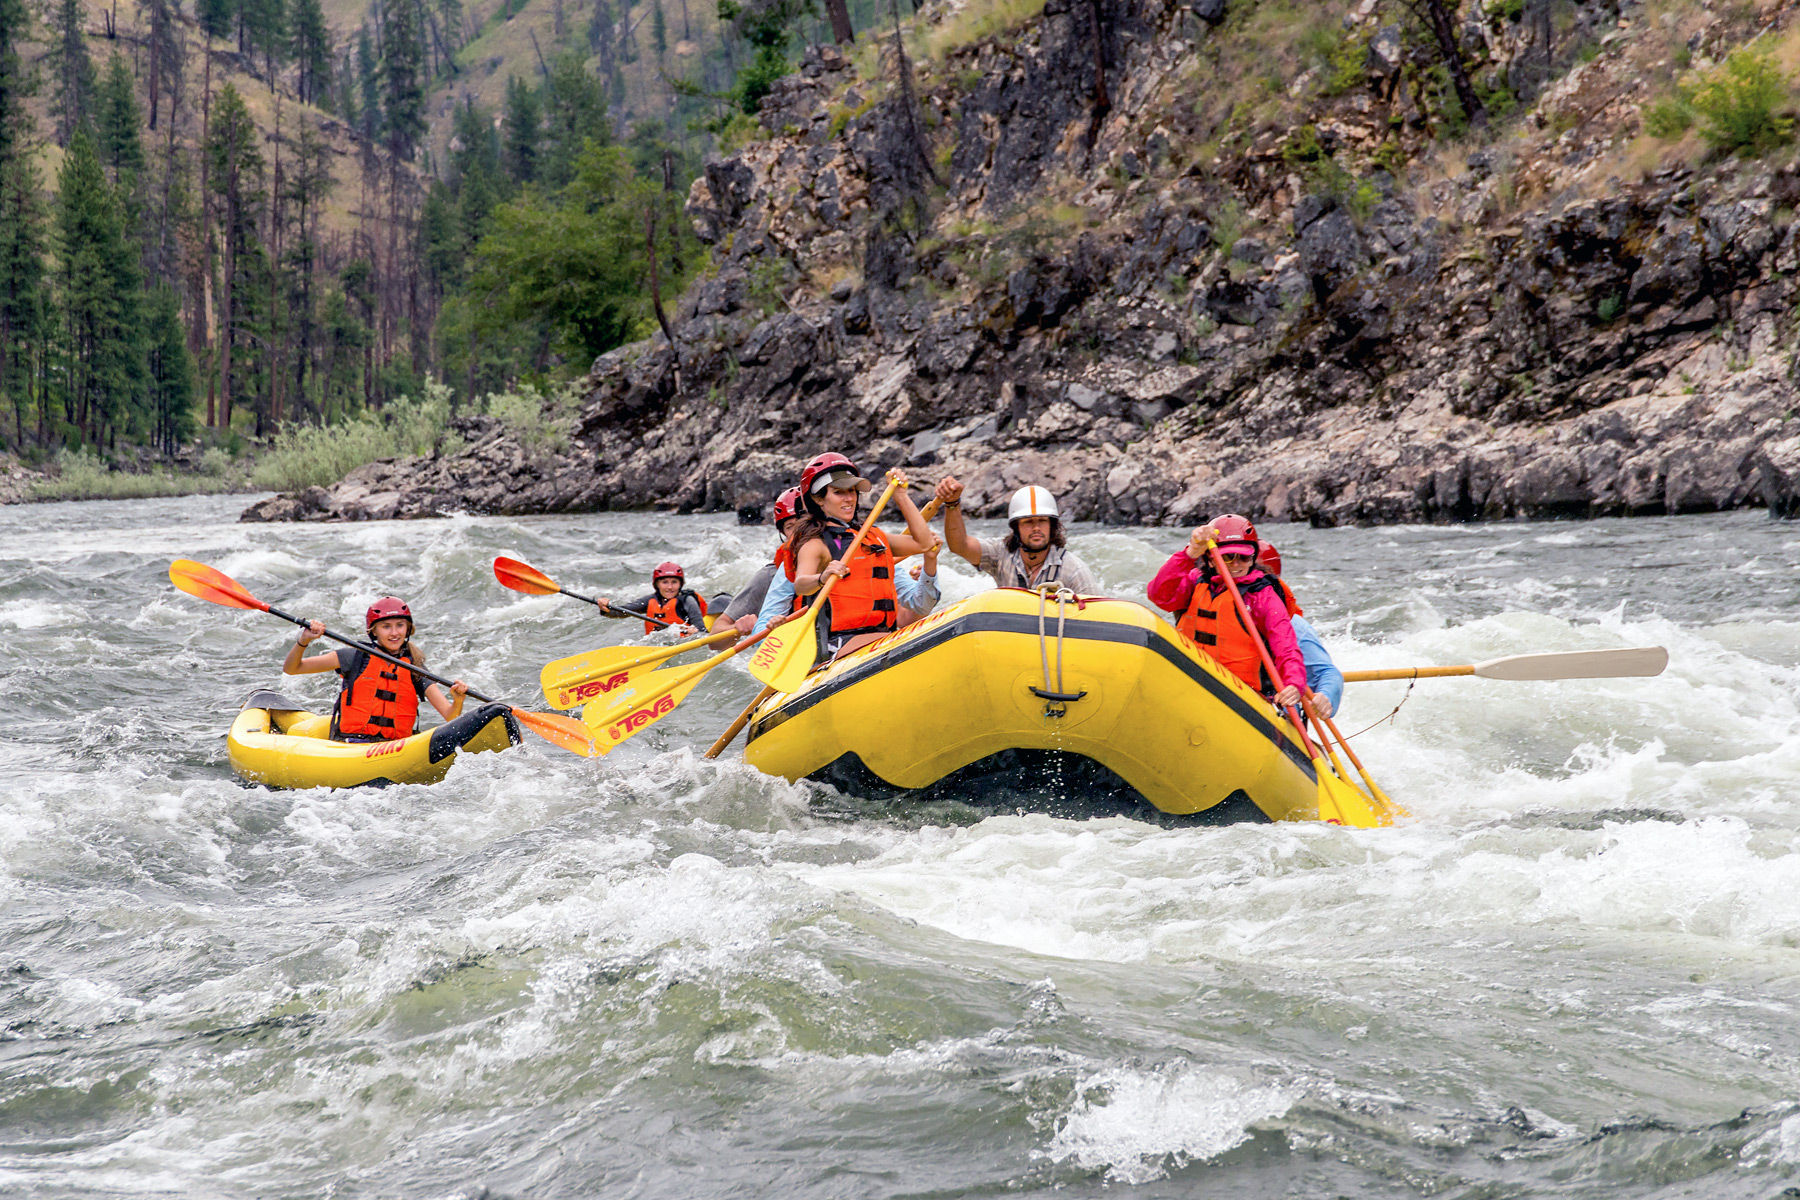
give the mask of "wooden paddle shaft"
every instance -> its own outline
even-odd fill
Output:
[[[360,643],[327,629],[323,636],[356,650],[360,650],[394,665],[406,668],[421,677],[446,687],[453,686],[453,681],[390,654],[373,645]],[[309,627],[312,622],[297,617],[270,606],[265,610],[271,614],[302,627]],[[484,703],[501,703],[473,689],[466,689],[466,695]]]
[[[1281,687],[1281,678],[1267,646],[1233,578],[1225,566],[1216,544],[1209,539],[1206,549],[1214,568],[1219,574],[1232,598],[1237,611],[1259,652],[1262,664],[1273,686],[1279,691]],[[1292,705],[1285,707],[1285,712],[1300,738],[1303,747],[1311,758],[1317,759],[1319,755],[1306,731],[1304,723]],[[1202,578],[1196,581],[1195,587],[1206,586],[1206,580]]]
[[[1473,676],[1477,669],[1472,665],[1460,666],[1422,667],[1343,672],[1344,682],[1357,682],[1462,676]]]
[[[765,686],[762,690],[740,713],[703,756],[707,759],[714,759],[728,747],[747,723],[754,709],[776,692],[773,687]]]
[[[890,480],[888,485],[865,521],[857,531],[852,541],[838,561],[846,565],[859,551],[867,534],[874,525],[898,486],[896,481]],[[818,591],[814,594],[807,609],[817,613],[840,576],[832,575],[826,578]]]

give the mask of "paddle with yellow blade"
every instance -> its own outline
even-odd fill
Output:
[[[738,635],[734,627],[717,633],[671,646],[650,648],[628,646],[604,647],[583,652],[546,664],[540,673],[540,682],[547,702],[555,709],[568,710],[605,696],[674,657],[702,647],[730,640]]]
[[[1541,681],[1604,678],[1649,677],[1659,675],[1666,667],[1669,655],[1665,647],[1640,647],[1521,655],[1498,658],[1471,665],[1402,668],[1343,672],[1345,682],[1355,682],[1467,676],[1514,681]]]
[[[596,753],[605,755],[620,744],[660,720],[681,703],[705,674],[743,650],[766,639],[772,628],[746,639],[733,647],[692,666],[654,673],[623,687],[611,703],[591,702],[584,709],[582,719],[592,738]]]
[[[839,576],[834,575],[826,579],[807,609],[794,619],[779,627],[773,626],[757,637],[766,639],[749,664],[749,672],[761,682],[779,692],[794,692],[813,669],[817,654],[817,623],[826,601]],[[868,533],[901,483],[900,476],[890,474],[888,484],[839,561],[847,564],[855,557]]]
[[[277,609],[256,597],[235,580],[216,569],[191,560],[176,560],[170,567],[170,581],[182,592],[222,606],[264,612],[302,627],[308,626],[310,622]],[[554,714],[534,712],[506,705],[522,725],[555,744],[585,757],[593,756],[594,747],[584,726],[572,718]],[[326,630],[325,637],[411,671],[420,677],[448,688],[452,681],[372,646]],[[484,703],[501,703],[470,688],[466,694]]]
[[[1385,813],[1377,814],[1370,799],[1351,783],[1337,775],[1308,735],[1303,720],[1292,705],[1283,707],[1314,767],[1318,785],[1318,807],[1321,819],[1332,823],[1362,826],[1387,823],[1392,819]],[[1279,682],[1281,678],[1266,644],[1218,550],[1216,542],[1209,538],[1205,544],[1210,559],[1232,598],[1238,616],[1258,650],[1264,670],[1270,680]],[[1206,586],[1206,582],[1200,579],[1195,586]]]
[[[537,569],[521,561],[504,556],[497,556],[493,564],[495,576],[502,585],[512,590],[535,595],[565,595],[591,605],[597,605],[596,599],[567,590]],[[666,629],[675,623],[652,617],[647,614],[618,606],[610,606],[605,615],[640,619]]]

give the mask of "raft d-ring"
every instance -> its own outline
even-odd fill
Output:
[[[1081,700],[1089,693],[1085,690],[1076,693],[1056,692],[1032,686],[1029,690],[1035,695],[1047,701],[1043,716],[1050,718],[1060,718],[1067,714],[1067,704]]]
[[[1067,704],[1080,700],[1088,692],[1070,693],[1063,691],[1063,653],[1066,604],[1076,598],[1075,594],[1060,583],[1053,582],[1038,586],[1039,606],[1038,630],[1044,678],[1044,688],[1031,687],[1030,692],[1047,701],[1043,716],[1047,718],[1060,718],[1067,714]],[[1051,690],[1051,677],[1048,651],[1047,606],[1051,597],[1056,600],[1058,608],[1056,636],[1057,647],[1055,681],[1055,689]]]

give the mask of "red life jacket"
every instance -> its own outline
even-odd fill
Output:
[[[344,680],[333,714],[334,737],[340,734],[371,735],[387,739],[405,739],[415,732],[419,707],[420,685],[412,672],[374,657],[366,651],[357,651],[344,675]],[[413,662],[411,655],[404,653],[399,656]]]
[[[1219,663],[1251,687],[1271,696],[1275,690],[1263,665],[1257,641],[1221,581],[1216,592],[1211,589],[1216,576],[1202,576],[1196,582],[1190,602],[1177,624],[1178,630],[1187,635]],[[1246,598],[1263,589],[1274,588],[1283,601],[1290,617],[1303,614],[1291,592],[1280,579],[1258,568],[1253,575],[1236,581],[1239,593]]]
[[[646,614],[650,617],[676,624],[682,624],[685,620],[680,611],[683,597],[693,597],[700,610],[702,620],[709,612],[705,600],[696,593],[686,589],[680,589],[674,598],[665,601],[659,597],[653,597],[646,605]],[[651,622],[645,622],[645,633],[652,633],[661,627]]]
[[[854,558],[845,563],[850,573],[837,581],[827,599],[830,633],[887,631],[897,627],[897,594],[893,578],[893,557],[886,537],[879,528],[871,527]],[[855,529],[832,521],[822,533],[833,560],[839,559],[855,536]]]

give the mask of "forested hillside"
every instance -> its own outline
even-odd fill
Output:
[[[182,459],[208,443],[229,448],[297,426],[373,419],[400,397],[421,397],[430,376],[447,382],[454,408],[521,381],[543,384],[582,374],[596,355],[657,327],[657,298],[679,292],[698,254],[680,203],[706,150],[744,137],[761,96],[811,39],[833,36],[824,14],[788,0],[749,10],[724,0],[508,0],[134,0],[0,0],[0,442],[30,458],[82,447],[113,455],[136,443]],[[843,20],[873,20],[877,0],[850,10],[833,0]]]

